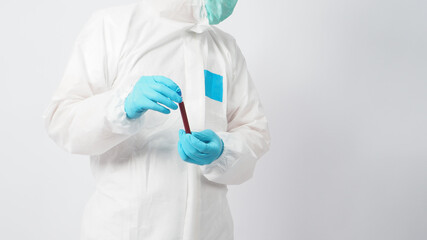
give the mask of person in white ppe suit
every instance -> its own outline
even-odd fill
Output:
[[[251,178],[256,162],[268,149],[270,141],[266,118],[248,71],[243,55],[232,37],[212,25],[222,21],[231,14],[236,1],[218,0],[143,0],[135,4],[105,9],[96,12],[84,27],[77,40],[63,79],[44,115],[49,136],[60,146],[71,153],[90,155],[92,171],[96,180],[96,190],[86,206],[82,227],[82,240],[233,240],[233,224],[226,197],[227,185],[240,184]],[[170,95],[160,96],[163,100],[153,100],[146,109],[138,98],[148,87],[162,88]],[[176,109],[175,102],[185,101],[192,134],[178,133],[183,127],[179,111],[169,111]],[[203,141],[204,136],[210,136],[217,144],[214,153],[204,152],[194,145],[196,150],[187,150],[198,140],[208,148],[211,140]],[[198,162],[198,156],[214,156],[207,162]]]

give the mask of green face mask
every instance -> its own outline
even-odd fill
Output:
[[[237,3],[237,0],[206,0],[205,4],[207,12],[207,16],[209,21],[209,24],[213,25],[217,24],[221,22],[231,15]]]

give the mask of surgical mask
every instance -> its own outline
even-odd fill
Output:
[[[209,24],[212,25],[218,24],[227,18],[231,15],[237,3],[237,0],[205,0],[205,5],[207,13],[207,17],[209,21]]]

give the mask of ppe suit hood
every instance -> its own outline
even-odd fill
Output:
[[[142,0],[141,2],[147,6],[152,10],[162,17],[178,21],[193,23],[202,24],[209,24],[207,17],[205,5],[205,0]]]

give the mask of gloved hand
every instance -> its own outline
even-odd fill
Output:
[[[166,114],[170,113],[169,108],[175,110],[179,107],[173,102],[182,103],[181,91],[178,85],[170,79],[162,76],[142,76],[135,85],[131,93],[126,98],[124,106],[127,117],[131,119],[139,118],[143,113],[150,109],[156,111]]]
[[[209,129],[199,132],[192,132],[192,134],[186,134],[184,130],[180,129],[179,134],[178,151],[180,156],[184,161],[195,164],[200,165],[206,165],[211,163],[220,157],[222,153],[224,148],[224,144],[222,140],[216,133]]]

